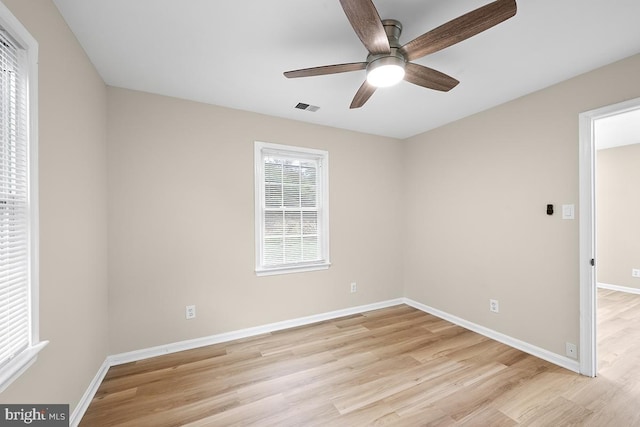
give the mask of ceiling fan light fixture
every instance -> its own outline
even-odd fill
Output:
[[[392,19],[381,20],[378,12],[372,0],[340,0],[341,5],[353,29],[368,52],[366,61],[329,65],[288,71],[283,74],[288,78],[305,77],[357,71],[366,69],[367,75],[366,80],[360,87],[353,98],[349,108],[353,109],[362,107],[378,88],[392,86],[404,79],[409,83],[426,88],[446,92],[456,87],[459,81],[448,75],[412,61],[454,45],[478,34],[514,16],[517,11],[516,0],[496,0],[449,21],[423,34],[404,44],[399,41],[403,26],[399,21]]]
[[[405,72],[405,61],[401,58],[397,56],[384,56],[370,62],[367,67],[367,82],[376,87],[390,87],[400,82],[404,78]]]

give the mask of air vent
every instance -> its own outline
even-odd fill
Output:
[[[314,112],[318,111],[320,107],[303,103],[299,103],[294,107],[297,109],[299,109],[307,111]]]

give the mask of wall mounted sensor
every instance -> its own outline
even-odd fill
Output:
[[[547,215],[553,215],[554,211],[553,204],[547,204],[547,209],[546,211]]]

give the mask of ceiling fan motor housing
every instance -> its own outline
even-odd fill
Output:
[[[382,20],[382,24],[389,40],[389,43],[392,48],[396,48],[400,47],[399,43],[399,39],[402,31],[402,25],[399,21],[392,19],[386,19]]]
[[[404,77],[404,72],[406,60],[400,52],[399,38],[402,30],[402,26],[400,22],[396,20],[389,19],[382,21],[383,26],[389,42],[390,50],[390,54],[369,54],[367,58],[367,80],[372,84],[378,87],[383,87],[392,85],[396,83]],[[380,77],[376,78],[375,74],[375,70],[381,71],[382,67],[387,68],[386,72],[387,76],[381,79]],[[389,68],[394,68],[395,77],[388,81]]]
[[[391,19],[387,19],[382,21],[383,26],[389,42],[390,50],[390,54],[368,54],[367,61],[369,65],[373,62],[383,58],[397,58],[402,60],[402,62],[406,62],[406,60],[400,52],[400,46],[399,40],[402,30],[402,25],[399,21]],[[390,60],[390,61],[395,63],[394,60]]]

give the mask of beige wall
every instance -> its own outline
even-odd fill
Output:
[[[579,343],[579,220],[561,220],[560,204],[575,204],[578,216],[578,116],[581,112],[640,96],[640,54],[632,57],[410,139],[406,141],[406,190],[405,295],[420,302],[559,354],[565,354],[565,342]],[[489,298],[499,299],[500,314],[494,314],[489,311]],[[556,214],[548,217],[545,212],[547,203],[555,204]]]
[[[631,277],[631,269],[640,269],[640,198],[637,191],[640,186],[640,144],[636,144],[597,151],[596,175],[597,233],[597,266],[598,282],[631,288],[640,289],[640,278]]]
[[[395,140],[121,89],[108,88],[109,200],[109,271],[110,353],[118,353],[396,298],[402,296],[401,239],[398,226],[403,220],[401,182],[402,144]],[[329,150],[331,256],[332,266],[326,271],[259,277],[254,274],[254,176],[253,153],[255,140]],[[186,321],[183,313],[187,304],[196,304],[197,319]],[[352,281],[358,282],[358,292],[351,295],[349,288]]]
[[[40,354],[36,363],[0,396],[0,402],[29,403],[70,403],[72,411],[107,356],[106,183],[106,87],[50,0],[2,0],[39,43],[39,157],[40,213],[40,337],[51,342]]]

